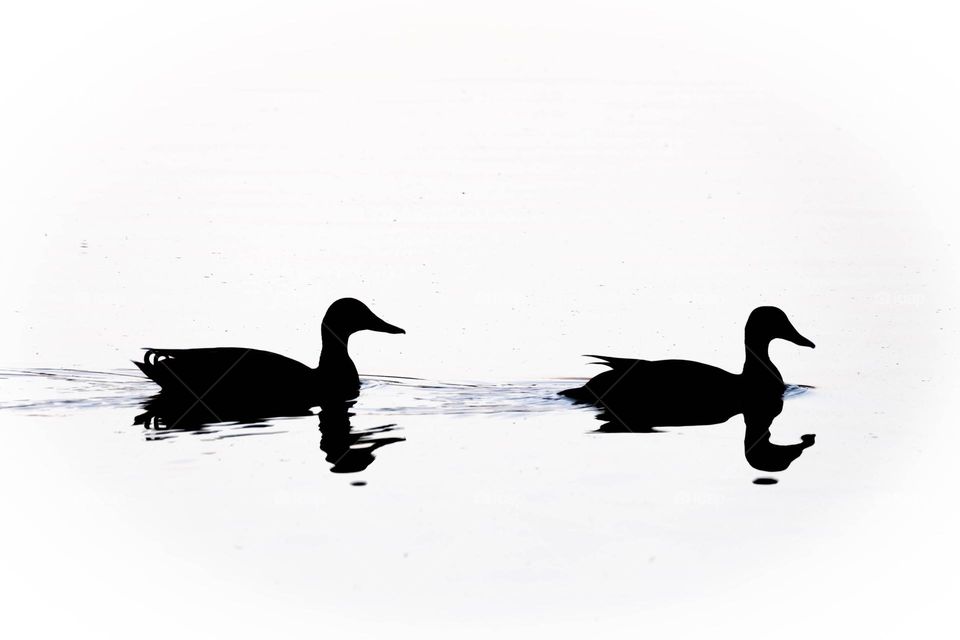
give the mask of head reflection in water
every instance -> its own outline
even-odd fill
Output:
[[[396,429],[395,423],[358,431],[351,430],[350,418],[354,415],[351,411],[353,402],[345,403],[322,407],[319,415],[321,436],[320,447],[326,454],[326,461],[332,465],[330,470],[335,473],[353,473],[365,470],[374,460],[374,452],[381,447],[394,443],[405,441],[403,437],[383,435]]]
[[[798,345],[813,348],[814,344],[795,329],[783,311],[774,307],[759,307],[750,314],[745,327],[745,358],[742,373],[734,374],[703,363],[681,360],[651,361],[595,356],[610,369],[588,381],[583,387],[566,390],[560,393],[579,403],[594,405],[603,409],[599,417],[606,421],[600,432],[651,432],[662,426],[706,425],[723,423],[738,414],[743,414],[745,423],[744,452],[749,465],[759,470],[772,472],[785,470],[807,448],[814,444],[815,436],[811,434],[803,436],[800,443],[784,446],[770,443],[770,426],[782,410],[785,385],[780,373],[770,360],[768,352],[769,343],[775,339],[784,339]]]
[[[147,439],[159,440],[185,433],[216,434],[218,438],[234,437],[270,427],[272,418],[313,415],[310,411],[285,407],[251,407],[247,406],[199,403],[180,403],[161,393],[154,396],[144,403],[145,412],[135,417],[134,422],[147,428]],[[325,459],[331,466],[330,471],[336,473],[356,473],[364,470],[374,462],[376,450],[387,445],[404,441],[403,437],[387,435],[397,429],[396,423],[356,430],[351,425],[353,401],[322,404],[319,414],[320,448],[325,454]]]

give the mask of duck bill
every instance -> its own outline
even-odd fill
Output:
[[[815,348],[815,344],[810,340],[803,336],[801,334],[791,327],[792,331],[792,335],[786,336],[785,335],[785,339],[799,346],[807,347],[811,348]]]
[[[392,334],[406,334],[404,329],[388,323],[375,316],[370,327],[369,325],[368,330]]]

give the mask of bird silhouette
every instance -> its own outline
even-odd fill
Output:
[[[305,408],[329,402],[338,402],[357,398],[360,387],[358,372],[348,353],[348,342],[351,335],[363,329],[394,334],[405,333],[403,329],[390,324],[376,316],[364,303],[352,298],[342,298],[331,304],[321,323],[322,348],[317,368],[313,368],[279,354],[255,349],[228,347],[185,349],[148,348],[142,362],[135,362],[141,371],[160,386],[162,395],[171,400],[182,399],[215,411],[218,406],[230,411],[243,407],[250,412],[275,407],[277,412],[272,415],[300,415]]]
[[[559,393],[579,403],[600,407],[602,411],[597,417],[605,422],[599,432],[653,432],[658,427],[720,424],[739,414],[743,414],[745,423],[744,451],[749,465],[767,471],[782,471],[816,440],[813,434],[804,435],[800,443],[793,445],[777,445],[770,442],[770,426],[782,410],[785,385],[781,374],[769,358],[769,343],[775,339],[784,339],[800,346],[815,347],[814,343],[799,333],[781,309],[767,306],[755,309],[748,318],[744,334],[745,358],[742,373],[736,374],[707,364],[684,360],[666,360],[654,361],[589,355],[610,368],[591,379],[581,387],[564,390]]]

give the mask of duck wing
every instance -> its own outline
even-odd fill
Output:
[[[644,404],[657,403],[664,405],[686,403],[694,399],[711,404],[717,404],[720,399],[735,395],[738,389],[737,376],[714,366],[688,360],[660,360],[656,361],[589,355],[610,368],[591,379],[581,388],[567,390],[560,393],[578,401],[592,404],[633,403],[643,400]]]
[[[139,369],[162,388],[164,392],[201,397],[216,391],[218,395],[245,393],[273,393],[281,389],[293,390],[301,388],[309,381],[311,369],[299,362],[275,353],[254,349],[230,347],[174,349],[148,348],[142,362],[135,362]]]

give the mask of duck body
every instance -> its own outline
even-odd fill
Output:
[[[358,397],[360,386],[358,372],[346,348],[351,334],[365,329],[389,333],[405,333],[402,329],[389,324],[377,317],[363,303],[346,297],[333,303],[323,319],[321,333],[323,345],[318,366],[313,368],[290,358],[267,351],[238,347],[226,347],[183,349],[148,349],[142,362],[134,362],[142,372],[161,387],[161,393],[168,402],[179,400],[211,406],[237,407],[270,406],[288,413],[327,402],[348,400]]]
[[[759,307],[751,313],[745,329],[745,359],[742,373],[735,374],[711,365],[687,360],[640,360],[590,355],[611,368],[594,377],[581,387],[560,392],[577,402],[606,408],[609,417],[631,429],[648,430],[655,426],[673,426],[718,424],[747,411],[771,411],[780,402],[785,387],[782,377],[769,358],[768,347],[771,340],[782,337],[799,345],[813,347],[813,343],[799,334],[781,310],[774,307]]]
[[[618,413],[627,412],[634,423],[641,414],[644,422],[659,426],[677,426],[695,424],[715,424],[724,422],[740,411],[743,386],[740,377],[717,367],[693,361],[675,359],[655,361],[591,356],[601,360],[611,368],[595,376],[582,387],[560,392],[580,403],[606,407]]]

